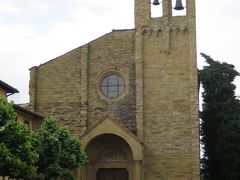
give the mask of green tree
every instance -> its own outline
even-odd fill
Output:
[[[6,98],[0,98],[0,176],[8,176],[12,178],[20,178],[29,179],[35,177],[37,170],[36,163],[38,159],[38,154],[34,149],[32,145],[34,139],[32,135],[32,131],[25,125],[16,123],[16,114],[12,108],[12,104],[7,102]]]
[[[37,141],[35,146],[39,154],[39,159],[38,163],[39,169],[39,174],[45,175],[45,179],[55,179],[59,177],[66,179],[73,179],[74,177],[71,172],[73,170],[81,165],[86,164],[86,154],[82,151],[80,141],[76,138],[70,136],[69,131],[65,128],[58,128],[56,122],[53,118],[47,118],[44,122],[39,130],[36,134]]]
[[[203,159],[205,167],[205,172],[210,180],[240,180],[240,103],[235,94],[236,87],[233,83],[234,79],[240,74],[235,69],[233,65],[216,61],[215,61],[210,57],[202,53],[201,54],[205,59],[209,66],[204,66],[202,70],[200,70],[200,81],[204,90],[202,94],[203,102],[201,116],[201,128],[202,142],[204,151],[204,155]]]
[[[16,113],[15,113],[11,103],[8,102],[5,98],[1,97],[0,98],[0,127],[3,128],[8,122],[16,119]]]

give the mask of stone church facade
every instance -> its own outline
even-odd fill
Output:
[[[105,179],[118,180],[199,180],[199,134],[198,111],[198,86],[196,58],[195,0],[186,0],[186,14],[182,16],[172,16],[172,0],[161,0],[163,16],[155,18],[151,18],[151,5],[149,0],[135,0],[135,29],[115,30],[103,36],[50,61],[30,69],[30,80],[29,89],[31,110],[46,116],[54,116],[60,125],[68,126],[72,134],[79,137],[88,156],[90,162],[76,172],[79,180],[100,180]]]

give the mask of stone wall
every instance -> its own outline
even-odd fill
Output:
[[[136,76],[136,93],[137,125],[140,139],[143,139],[144,149],[144,180],[191,180],[200,179],[199,172],[199,132],[198,109],[197,75],[196,56],[195,8],[195,2],[191,0],[187,0],[187,15],[174,17],[171,15],[172,7],[170,0],[163,0],[163,17],[159,18],[150,18],[150,6],[148,1],[135,0],[135,25],[137,29],[135,44]]]
[[[89,105],[88,117],[89,117],[88,123],[89,127],[93,126],[97,121],[101,119],[102,115],[106,114],[110,114],[120,120],[123,124],[134,132],[136,132],[135,103],[135,76],[134,51],[134,31],[116,31],[101,38],[94,42],[89,44],[89,67],[88,71],[89,81],[88,99]],[[114,98],[108,98],[103,95],[100,88],[101,79],[105,75],[110,73],[117,74],[123,77],[126,85],[125,89],[123,93],[120,97]]]
[[[80,118],[81,104],[81,93],[80,89],[81,85],[81,54],[79,48],[75,50],[70,52],[53,60],[39,66],[31,69],[30,80],[30,105],[33,110],[42,114],[46,117],[50,116],[54,116],[57,120],[60,125],[64,125],[68,126],[71,132],[75,135],[80,135],[83,128],[85,128],[85,123],[82,123]]]
[[[58,121],[60,125],[67,125],[72,133],[78,136],[82,134],[94,125],[107,114],[110,114],[118,119],[127,127],[136,133],[135,100],[135,75],[134,52],[134,31],[129,30],[127,31],[116,31],[102,37],[86,45],[76,49],[66,54],[37,67],[31,68],[30,91],[30,103],[31,109],[46,116],[54,116]],[[123,77],[126,85],[123,95],[116,99],[111,99],[104,96],[100,89],[101,78],[107,73],[117,73]]]
[[[191,104],[191,85],[189,61],[189,49],[188,32],[179,30],[180,31],[170,31],[170,49],[169,54],[160,50],[165,45],[161,42],[162,32],[160,32],[157,38],[154,33],[150,36],[148,36],[148,30],[143,34],[144,52],[144,92],[143,96],[144,100],[144,143],[145,147],[144,151],[145,157],[145,180],[160,179],[167,177],[172,180],[177,179],[191,179],[192,177],[191,171],[192,161],[192,135],[193,121],[190,116]]]

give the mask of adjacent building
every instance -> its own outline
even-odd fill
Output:
[[[29,104],[16,105],[18,104],[13,104],[14,111],[17,113],[17,119],[16,117],[17,122],[27,124],[30,128],[34,130],[38,129],[43,121],[44,117],[41,115],[37,113],[31,111],[27,109],[28,105]],[[16,93],[19,93],[19,91],[10,85],[6,83],[5,82],[0,80],[0,97],[3,97],[7,98],[7,97]]]
[[[0,96],[5,97],[7,97],[13,94],[18,93],[19,93],[19,91],[13,87],[3,81],[0,80]]]

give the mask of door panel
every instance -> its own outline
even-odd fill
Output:
[[[117,169],[119,168],[114,169],[116,168],[101,168],[103,169],[99,169],[99,171],[97,173],[97,180],[128,180],[128,173],[127,169],[121,168]]]

